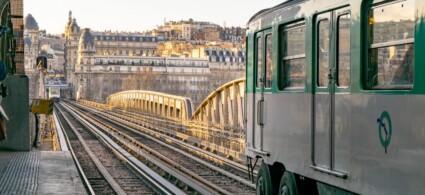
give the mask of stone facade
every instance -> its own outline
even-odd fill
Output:
[[[194,40],[216,41],[220,40],[220,33],[222,29],[220,26],[209,22],[194,21],[190,19],[186,21],[182,20],[183,21],[174,21],[164,22],[164,24],[156,29],[152,31],[152,34],[162,41],[173,40],[187,40],[185,41]]]
[[[72,13],[70,10],[69,15],[68,22],[65,29],[65,47],[64,51],[65,57],[65,76],[68,86],[72,88],[74,87],[73,84],[75,68],[76,63],[77,63],[79,39],[80,39],[81,33],[80,27],[78,25],[75,18],[72,18]]]
[[[141,33],[114,32],[110,31],[104,32],[93,31],[87,28],[82,29],[77,25],[70,12],[68,25],[65,31],[65,54],[66,74],[69,90],[69,96],[99,102],[105,102],[107,97],[111,94],[125,90],[148,90],[190,97],[193,101],[195,106],[199,105],[210,93],[223,84],[231,80],[242,77],[244,73],[242,69],[235,71],[229,71],[229,69],[211,69],[209,58],[205,55],[194,57],[187,55],[168,55],[164,56],[158,55],[158,38],[152,35]],[[178,36],[192,36],[192,30],[196,28],[192,25],[171,25],[170,29],[182,31]],[[189,54],[193,51],[188,49]],[[183,33],[184,26],[186,29]]]
[[[24,24],[24,61],[25,73],[29,78],[29,94],[30,98],[45,98],[46,92],[44,88],[45,84],[48,83],[61,84],[64,80],[64,45],[65,41],[61,37],[46,35],[45,30],[40,30],[38,24],[35,19],[30,13],[25,17]],[[47,69],[41,72],[37,68],[36,60],[38,56],[43,56],[47,57]]]
[[[42,95],[44,91],[40,85],[40,80],[39,82],[40,75],[37,69],[36,59],[39,53],[39,28],[38,24],[32,15],[28,14],[24,19],[24,61],[25,73],[29,79],[29,95],[30,99],[37,98]]]

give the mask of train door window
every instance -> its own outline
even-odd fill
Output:
[[[265,36],[266,46],[266,47],[265,66],[265,88],[271,88],[272,86],[272,80],[273,66],[272,57],[273,53],[272,42],[272,34],[268,34]]]
[[[414,0],[407,0],[375,5],[370,8],[368,13],[369,15],[367,23],[368,27],[368,51],[368,61],[366,71],[366,87],[369,89],[411,89],[413,85],[414,73],[414,33],[415,21]]]
[[[330,39],[329,34],[329,30],[330,24],[328,19],[323,20],[319,21],[318,26],[318,62],[317,77],[318,77],[317,81],[317,85],[320,87],[327,87],[329,83],[328,75],[329,73],[329,43]]]
[[[349,13],[344,15],[338,16],[338,57],[337,72],[338,70],[337,79],[337,85],[340,87],[348,87],[350,84],[350,17]]]
[[[279,90],[290,90],[294,89],[296,90],[300,89],[304,89],[305,85],[305,74],[306,76],[305,67],[305,26],[304,22],[300,22],[285,26],[282,31],[282,42],[281,42],[283,62],[279,70]]]
[[[256,46],[257,50],[256,51],[256,58],[257,64],[256,62],[257,74],[256,83],[256,87],[259,88],[261,87],[262,73],[262,54],[263,56],[262,47],[262,37],[257,37]]]

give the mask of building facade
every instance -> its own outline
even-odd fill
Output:
[[[96,48],[96,55],[107,55],[138,56],[152,56],[155,54],[157,47],[157,41],[155,36],[138,33],[116,32],[107,31],[105,32],[91,32],[92,36],[93,36]]]
[[[195,21],[192,19],[187,20],[175,21],[164,22],[164,25],[160,26],[156,29],[152,31],[152,35],[156,36],[159,40],[163,41],[176,40],[187,40],[185,41],[193,40],[197,40],[216,41],[220,40],[220,34],[223,28],[218,25],[209,22]]]
[[[24,42],[25,68],[25,72],[28,73],[35,72],[36,70],[36,59],[38,55],[39,51],[39,28],[38,24],[34,18],[31,14],[29,14],[25,17],[24,24]]]
[[[193,47],[185,42],[161,44],[158,35],[152,35],[144,33],[135,33],[106,31],[102,32],[93,31],[88,28],[79,28],[70,11],[69,20],[65,32],[65,72],[69,88],[69,96],[79,99],[83,99],[100,102],[104,102],[109,95],[125,90],[148,90],[190,97],[196,106],[218,87],[231,80],[242,77],[244,73],[242,69],[237,71],[229,71],[229,69],[213,69],[206,51],[202,50],[202,55],[192,56]],[[215,25],[208,23],[172,23],[163,28],[166,35],[177,38],[191,39],[199,29],[207,29]],[[165,48],[171,48],[166,55],[158,55],[160,44]],[[230,63],[240,61],[231,58],[222,60]],[[180,51],[186,51],[180,56]],[[200,45],[207,43],[201,41]],[[176,48],[179,52],[173,52]],[[234,54],[230,52],[229,57]]]
[[[35,19],[30,13],[24,19],[24,61],[25,73],[29,78],[29,92],[30,98],[46,98],[45,84],[51,83],[56,84],[63,84],[65,81],[65,69],[64,46],[65,40],[61,37],[49,35],[46,34],[45,30],[40,30],[38,24]],[[45,56],[47,59],[47,69],[42,71],[38,70],[36,60],[38,56]]]
[[[70,88],[71,88],[75,87],[72,85],[74,79],[75,65],[77,63],[78,51],[78,46],[81,33],[80,27],[78,25],[75,18],[72,17],[72,13],[70,10],[69,15],[68,22],[65,29],[65,46],[64,50],[65,66],[65,76],[67,83]]]

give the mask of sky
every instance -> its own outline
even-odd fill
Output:
[[[223,26],[240,26],[244,27],[251,16],[261,9],[272,7],[282,2],[284,0],[148,0],[64,0],[24,0],[24,15],[31,13],[38,23],[40,29],[44,29],[51,34],[59,34],[64,33],[65,25],[67,24],[69,11],[71,10],[73,15],[77,20],[78,25],[82,28],[90,28],[97,31],[109,30],[128,31],[144,31],[154,29],[158,25],[162,25],[164,20],[171,21],[187,20],[191,18],[196,21],[208,21]]]

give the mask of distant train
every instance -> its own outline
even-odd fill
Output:
[[[257,160],[263,161],[256,180],[257,194],[424,194],[425,178],[425,58],[425,0],[289,0],[275,7],[260,11],[251,18],[248,24],[246,44],[246,90],[246,118],[247,124],[246,139],[247,145],[246,153],[249,157],[250,171]]]
[[[53,100],[58,101],[60,99],[61,95],[61,91],[60,87],[49,87],[49,89],[48,98]]]

